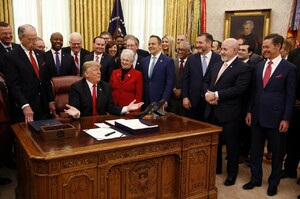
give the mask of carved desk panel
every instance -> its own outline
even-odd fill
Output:
[[[169,115],[158,120],[150,121],[160,126],[160,133],[124,137],[110,140],[98,141],[83,132],[83,129],[95,128],[94,123],[104,122],[105,120],[119,118],[115,116],[108,116],[90,117],[66,121],[77,128],[76,137],[46,141],[42,139],[40,135],[29,130],[25,123],[20,123],[12,126],[17,138],[17,173],[18,185],[15,193],[18,199],[38,199],[42,198],[49,199],[72,199],[76,198],[95,199],[174,199],[217,198],[217,190],[215,184],[216,157],[218,138],[218,134],[221,130],[219,127],[175,115]]]

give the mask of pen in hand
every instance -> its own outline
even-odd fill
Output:
[[[115,131],[105,134],[105,137],[109,136],[115,133]]]

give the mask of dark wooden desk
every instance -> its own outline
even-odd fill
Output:
[[[218,138],[218,134],[221,130],[219,127],[174,115],[170,115],[152,122],[159,125],[160,129],[159,133],[138,136],[134,136],[102,141],[97,141],[81,130],[83,129],[96,128],[94,122],[102,122],[108,119],[114,119],[118,117],[112,116],[89,117],[68,121],[78,129],[76,137],[49,141],[45,141],[37,134],[30,131],[24,122],[12,126],[17,138],[17,173],[18,185],[16,191],[17,197],[21,199],[105,199],[164,199],[207,198],[217,198],[217,189],[215,185],[216,158]]]

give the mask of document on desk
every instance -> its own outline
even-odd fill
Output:
[[[115,121],[118,123],[134,130],[139,129],[144,129],[157,127],[159,125],[153,125],[155,124],[148,125],[151,123],[145,124],[145,121],[143,124],[140,119],[127,119],[129,120],[125,120]]]
[[[115,122],[124,121],[126,120],[124,119],[116,119],[114,120],[106,120],[105,122],[113,126],[115,126]]]
[[[126,136],[122,133],[111,128],[95,128],[93,129],[85,129],[84,131],[91,136],[97,140],[105,140],[115,138],[123,137]]]

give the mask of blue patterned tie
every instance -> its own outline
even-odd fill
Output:
[[[56,63],[55,64],[58,75],[60,72],[60,66],[59,53],[58,51],[55,52],[56,56]]]
[[[203,75],[204,77],[207,69],[207,65],[206,58],[207,58],[204,54],[203,56],[202,67]]]
[[[152,76],[153,70],[156,63],[156,57],[153,57],[152,60],[152,62],[150,66],[148,75],[150,79]]]

